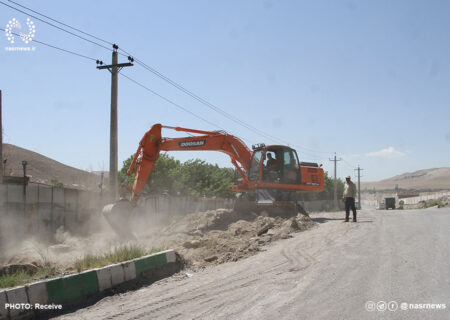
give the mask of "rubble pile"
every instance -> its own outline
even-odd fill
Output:
[[[218,264],[231,261],[236,261],[260,251],[261,247],[273,241],[292,237],[292,233],[307,229],[315,225],[309,216],[301,215],[287,219],[272,217],[250,213],[246,214],[238,213],[230,209],[219,209],[198,213],[190,214],[155,233],[146,239],[139,236],[140,240],[153,245],[168,248],[173,248],[182,255],[189,266],[200,267],[211,264]]]

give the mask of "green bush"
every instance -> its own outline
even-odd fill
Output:
[[[445,203],[441,202],[443,201],[439,199],[430,199],[432,200],[428,200],[425,205],[425,208],[437,206],[440,208],[445,207]]]
[[[47,263],[44,267],[40,267],[36,273],[32,274],[28,273],[23,270],[20,270],[16,272],[12,273],[5,274],[0,277],[0,288],[4,288],[17,286],[21,285],[40,279],[49,277],[57,274],[57,270],[53,267],[48,264]]]
[[[130,260],[144,256],[151,253],[156,252],[163,251],[159,247],[148,251],[140,245],[131,244],[117,247],[105,254],[101,255],[94,255],[90,254],[86,255],[82,258],[76,261],[74,265],[75,269],[79,272],[85,270],[102,267],[107,265],[121,262]]]
[[[230,168],[220,168],[217,164],[213,165],[199,159],[189,160],[183,163],[162,152],[157,160],[146,185],[144,191],[151,193],[157,193],[168,192],[172,194],[213,197],[230,198],[235,195],[231,190],[234,178],[234,169]],[[128,169],[134,156],[130,156],[127,160],[124,161],[123,166],[119,173],[119,181],[124,181]],[[134,180],[135,174],[133,173],[130,177],[128,182],[130,186]]]

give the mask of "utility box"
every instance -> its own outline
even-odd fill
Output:
[[[389,208],[394,209],[395,209],[395,198],[393,197],[389,197],[384,199],[385,205],[385,209],[388,210]]]

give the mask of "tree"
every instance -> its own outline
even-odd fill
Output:
[[[183,194],[198,196],[214,197],[213,196],[229,198],[233,196],[231,189],[232,184],[233,184],[234,170],[230,168],[220,168],[216,165],[209,164],[204,161],[198,159],[186,161],[181,167],[180,177],[177,181],[175,189]]]
[[[215,196],[220,197],[231,198],[235,194],[230,190],[233,183],[234,171],[232,168],[220,168],[216,165],[209,164],[199,159],[189,160],[182,164],[177,160],[163,152],[157,160],[147,183],[144,189],[145,192],[154,193],[160,193],[166,191],[172,194],[213,197]],[[119,181],[123,182],[127,171],[134,157],[131,156],[123,162],[123,166],[119,173]],[[134,180],[135,174],[133,173],[129,180],[129,186]]]
[[[54,177],[56,178],[51,179],[51,181],[50,181],[53,187],[62,188],[64,188],[64,184],[57,179],[59,178]]]

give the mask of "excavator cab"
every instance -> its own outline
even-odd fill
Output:
[[[322,191],[324,184],[324,176],[322,168],[316,163],[304,162],[300,162],[296,151],[288,146],[277,145],[267,146],[261,144],[253,147],[248,173],[248,189],[238,200],[234,209],[245,211],[249,210],[256,211],[265,211],[270,215],[275,215],[287,217],[300,213],[307,214],[297,201],[297,192],[308,191]],[[242,186],[235,186],[236,189]]]
[[[273,147],[268,147],[263,150],[263,161],[261,167],[261,180],[264,182],[284,184],[299,184],[301,181],[301,175],[298,157],[296,151],[288,147],[280,146],[271,146]]]
[[[310,191],[323,190],[323,171],[317,163],[300,162],[296,151],[288,146],[274,145],[272,146],[258,145],[254,150],[251,158],[248,177],[249,183],[253,189],[271,188],[295,191],[297,190]]]

